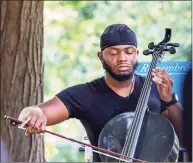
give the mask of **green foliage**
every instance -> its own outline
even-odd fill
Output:
[[[99,48],[100,40],[100,35],[108,25],[116,23],[125,23],[135,31],[138,38],[140,54],[139,57],[139,61],[150,61],[151,57],[142,55],[142,51],[147,48],[149,42],[153,42],[158,43],[164,37],[165,28],[172,28],[172,42],[177,42],[181,45],[178,49],[175,55],[168,56],[163,60],[168,61],[174,60],[178,61],[189,60],[191,59],[191,1],[95,1],[45,1],[44,20],[45,32],[44,30],[45,45],[44,51],[45,73],[44,86],[45,84],[45,100],[54,96],[54,95],[67,87],[77,84],[89,81],[103,74],[103,70],[100,62],[97,56],[97,52],[101,49]],[[78,161],[76,162],[84,161],[82,153],[77,151],[77,145],[76,147],[70,142],[60,143],[63,141],[53,138],[51,142],[47,137],[46,142],[46,149],[51,156],[47,156],[47,161]],[[77,135],[74,138],[81,140],[84,130],[80,123],[76,124],[75,119],[56,126],[52,127],[53,130],[59,132],[63,131],[64,135],[70,132],[69,136]],[[68,131],[63,128],[64,124],[68,124]]]

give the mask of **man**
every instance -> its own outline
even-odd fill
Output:
[[[97,53],[100,60],[106,73],[105,76],[92,81],[67,88],[60,92],[53,98],[39,105],[25,108],[20,114],[19,119],[25,123],[29,122],[32,127],[28,127],[26,134],[33,133],[40,133],[46,126],[57,124],[70,118],[76,118],[80,120],[85,128],[91,144],[97,146],[98,137],[105,124],[112,118],[118,114],[128,111],[134,112],[139,98],[140,92],[144,82],[144,78],[134,73],[137,66],[137,59],[139,51],[137,49],[137,39],[135,34],[126,24],[114,24],[107,27],[101,36],[100,45],[101,51]],[[180,138],[182,137],[182,121],[181,108],[177,100],[175,100],[172,88],[173,83],[171,78],[164,70],[154,70],[152,73],[153,79],[152,77],[153,83],[148,104],[151,111],[158,113],[160,113],[170,119],[175,128],[177,133]],[[93,161],[100,161],[98,155],[94,153]],[[157,77],[161,78],[163,81],[159,81]],[[38,132],[35,128],[39,128]]]

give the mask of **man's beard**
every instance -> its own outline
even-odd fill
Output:
[[[133,76],[134,72],[137,68],[138,64],[138,62],[136,62],[133,68],[133,71],[131,73],[127,74],[118,74],[114,73],[111,67],[104,61],[103,62],[103,68],[109,73],[111,77],[117,81],[123,82],[124,81],[130,80]]]

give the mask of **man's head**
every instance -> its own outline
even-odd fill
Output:
[[[98,56],[102,63],[103,67],[109,75],[113,78],[118,81],[125,81],[130,79],[133,75],[135,68],[136,70],[137,64],[137,57],[138,53],[137,46],[137,41],[135,33],[126,25],[124,24],[115,24],[108,26],[103,33],[101,37],[101,41],[100,44],[101,48],[101,52],[98,52]]]

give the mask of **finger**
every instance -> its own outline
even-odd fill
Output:
[[[156,70],[152,72],[158,75],[163,75],[167,73],[165,70],[161,69],[154,69]]]
[[[171,84],[171,83],[170,79],[165,76],[162,76],[162,82],[167,85],[170,86]]]
[[[153,76],[153,80],[154,78],[157,82],[158,81],[162,82],[162,77],[160,76],[155,76],[157,75]]]
[[[40,128],[35,132],[38,134],[42,133],[41,129]]]
[[[157,76],[158,77],[164,75],[163,72],[159,71],[154,71],[156,72],[152,72],[152,76]]]
[[[32,134],[39,134],[43,132],[44,131],[46,130],[44,129],[42,130],[41,128],[46,128],[44,127],[45,125],[44,124],[46,123],[40,123],[40,124],[38,128],[30,128],[32,129],[28,131]]]
[[[153,80],[159,87],[162,86],[160,87],[165,87],[165,88],[173,85],[173,81],[172,79],[166,71],[162,69],[157,69],[152,72]]]
[[[173,77],[172,79],[171,75],[168,74],[170,73],[165,72],[164,74],[169,80],[173,82]]]
[[[168,76],[166,77],[173,81],[172,77],[170,76],[168,72],[167,72],[163,69],[155,69],[153,72],[158,74]]]
[[[39,118],[37,116],[33,116],[30,122],[30,126],[28,131],[32,134],[35,134],[36,133],[38,129],[41,124],[41,121],[37,119]]]
[[[32,128],[31,130],[31,134],[37,134],[41,133],[39,129],[35,128]]]
[[[30,127],[34,127],[35,124],[37,120],[37,117],[36,116],[32,116],[31,120],[29,121],[29,125]]]
[[[156,77],[153,77],[152,79],[159,87],[163,87],[167,88],[168,86],[164,83],[162,82],[164,81],[162,81]]]
[[[152,72],[152,76],[155,77],[162,79],[163,77],[163,79],[167,78],[167,85],[168,84],[173,85],[173,80],[172,79],[167,72],[160,70],[162,71],[156,72]],[[165,81],[166,83],[166,80],[164,80]],[[159,79],[158,78],[158,80],[159,80]]]
[[[37,129],[39,129],[40,125],[41,125],[42,121],[37,119],[33,127]]]
[[[42,123],[40,127],[41,132],[44,132],[46,130],[46,126],[47,122],[46,121],[42,122]]]
[[[157,81],[163,82],[162,77],[164,77],[160,74],[152,72],[152,74],[153,78],[152,79],[154,78],[156,82]]]
[[[158,74],[157,75],[161,77],[159,78],[161,78],[163,83],[169,86],[169,85],[173,86],[173,81],[169,75],[168,76],[167,72],[163,72],[165,71],[161,72]]]
[[[172,78],[169,74],[169,73],[162,69],[163,70],[158,70],[158,74],[159,73],[163,75],[168,77],[166,78],[170,78],[168,79],[172,80]]]
[[[40,120],[40,117],[38,121],[37,119],[36,122],[31,131],[31,133],[37,133],[38,134],[45,130],[45,127],[47,123],[47,119],[44,117],[43,116]]]
[[[27,127],[25,134],[27,137],[31,132],[32,127]]]
[[[47,118],[44,116],[42,116],[42,123],[40,127],[41,132],[42,131],[45,131],[46,129],[47,122]]]
[[[46,129],[46,125],[48,123],[45,121],[43,121],[40,126],[38,132],[39,133],[44,133]]]

